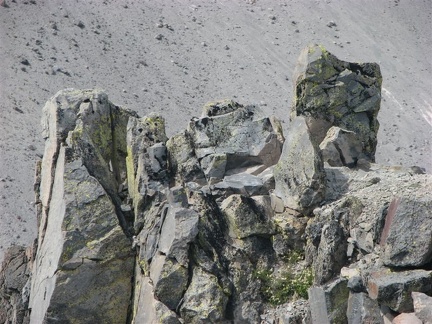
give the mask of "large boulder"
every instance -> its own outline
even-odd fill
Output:
[[[368,280],[367,289],[370,297],[373,299],[397,312],[413,312],[414,308],[413,301],[411,297],[411,292],[421,292],[427,294],[432,294],[432,271],[420,270],[410,270],[394,272],[389,269],[383,269],[371,273]]]
[[[319,146],[321,150],[323,161],[328,163],[331,166],[346,166],[351,167],[356,166],[357,162],[362,156],[362,144],[359,140],[354,132],[348,131],[335,126],[332,126],[328,131],[326,136]]]
[[[307,214],[323,200],[325,193],[325,175],[320,151],[316,143],[311,137],[310,131],[304,117],[297,117],[290,123],[288,135],[284,144],[282,154],[274,170],[275,182],[275,194],[282,199],[286,207],[300,211]]]
[[[373,161],[377,144],[377,136],[379,125],[377,115],[380,108],[382,78],[379,65],[375,63],[353,63],[342,61],[326,50],[323,46],[311,45],[303,50],[299,58],[295,73],[295,98],[291,116],[292,120],[296,116],[306,116],[312,135],[316,142],[321,143],[331,126],[336,126],[354,132],[363,146],[362,151],[366,157]]]
[[[45,104],[43,122],[46,139],[45,153],[42,163],[40,186],[37,195],[41,200],[38,246],[32,274],[32,282],[29,306],[31,310],[30,322],[41,323],[53,318],[63,322],[123,322],[127,319],[133,273],[133,254],[130,248],[130,219],[121,210],[122,199],[118,192],[119,184],[125,180],[126,173],[125,156],[127,119],[133,114],[114,105],[108,101],[106,94],[100,91],[81,91],[69,89],[58,93]]]
[[[431,195],[417,194],[411,196],[396,198],[390,204],[385,220],[384,231],[380,241],[383,248],[383,260],[385,264],[389,266],[406,267],[422,266],[432,261],[432,199]]]
[[[216,182],[221,180],[227,175],[244,172],[256,175],[277,162],[281,153],[283,138],[279,122],[273,118],[264,117],[257,106],[243,106],[230,100],[207,104],[204,108],[202,117],[191,121],[188,128],[188,132],[192,140],[195,154],[208,181]]]

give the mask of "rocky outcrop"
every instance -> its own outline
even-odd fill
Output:
[[[0,323],[29,323],[28,301],[30,290],[30,272],[31,274],[30,261],[33,256],[33,249],[19,246],[13,246],[8,249],[0,269]]]
[[[46,142],[45,151],[40,176],[40,186],[37,192],[40,203],[38,219],[40,223],[36,257],[34,261],[29,307],[31,311],[30,320],[33,324],[53,321],[82,323],[90,321],[103,322],[127,322],[134,258],[130,246],[130,217],[122,208],[122,200],[123,192],[119,191],[120,184],[124,182],[126,174],[126,127],[129,117],[135,115],[108,102],[106,94],[100,91],[87,91],[65,90],[56,94],[44,107],[43,132]]]
[[[362,147],[361,151],[366,159],[374,161],[379,124],[377,118],[381,100],[381,88],[382,78],[379,65],[375,63],[353,63],[342,61],[326,50],[323,46],[313,45],[304,49],[301,54],[295,72],[295,97],[291,115],[291,120],[298,116],[305,116],[311,132],[311,136],[318,145],[323,141],[329,131],[333,132],[330,127],[335,126],[347,131],[353,132]],[[349,165],[355,164],[356,160],[352,162],[346,160],[344,165]],[[357,151],[355,156],[350,155],[357,159]]]
[[[298,70],[296,89],[297,97],[285,137],[279,121],[263,115],[258,107],[225,100],[205,105],[200,118],[192,118],[185,130],[170,138],[166,137],[164,117],[154,114],[142,117],[110,102],[103,91],[63,89],[48,101],[44,108],[43,126],[46,143],[44,156],[37,169],[36,182],[39,234],[34,248],[12,250],[0,272],[0,319],[14,323],[92,322],[117,323],[382,323],[407,317],[424,322],[429,320],[428,298],[432,295],[430,222],[432,178],[417,168],[387,167],[374,164],[381,78],[378,65],[342,62],[320,47],[313,46],[303,52]]]
[[[321,155],[315,142],[311,136],[311,132],[304,117],[297,117],[291,122],[289,133],[284,145],[282,155],[276,166],[274,171],[275,179],[275,194],[282,199],[286,207],[297,210],[305,214],[307,214],[322,201],[325,195],[325,175]]]

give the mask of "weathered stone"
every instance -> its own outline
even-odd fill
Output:
[[[322,153],[323,162],[327,162],[331,166],[345,166],[352,167],[356,166],[358,159],[361,158],[363,149],[361,143],[354,132],[349,131],[333,126],[328,131],[326,136],[319,146]]]
[[[165,123],[163,118],[158,115],[150,115],[142,118],[130,117],[127,126],[127,155],[126,159],[127,169],[128,191],[129,195],[133,202],[135,219],[134,226],[135,232],[142,228],[144,221],[144,216],[142,212],[152,199],[162,199],[156,196],[161,196],[166,185],[167,177],[167,153],[165,143],[167,140],[165,133]]]
[[[229,298],[227,297],[220,286],[216,277],[209,273],[204,271],[198,267],[193,268],[193,275],[189,286],[184,296],[182,305],[180,308],[180,314],[185,321],[189,323],[199,323],[208,322],[212,323],[222,321],[225,317],[226,306]]]
[[[384,231],[382,238],[381,244],[384,250],[383,260],[386,265],[402,267],[415,266],[419,267],[432,261],[432,197],[426,194],[421,198],[409,197],[395,198],[389,208],[386,218],[386,222],[384,226],[388,231]]]
[[[273,248],[277,254],[281,256],[286,255],[292,250],[299,251],[303,250],[306,242],[305,237],[305,231],[307,224],[307,217],[301,217],[291,214],[288,210],[287,212],[276,214],[273,219],[276,226],[276,232],[277,234],[272,237]]]
[[[330,324],[328,317],[327,307],[324,289],[321,287],[311,287],[308,291],[308,299],[310,306],[312,323]]]
[[[30,318],[30,322],[41,323],[51,318],[55,318],[59,321],[80,323],[88,320],[98,322],[116,321],[124,322],[128,316],[127,309],[130,301],[131,279],[133,272],[133,257],[128,237],[130,220],[121,209],[122,202],[118,192],[119,185],[126,179],[126,165],[124,159],[126,155],[126,126],[128,118],[133,114],[110,103],[102,91],[88,91],[66,90],[58,93],[45,105],[43,122],[46,139],[46,154],[42,163],[40,193],[42,207],[37,252],[32,275],[32,282],[29,306],[32,310]]]
[[[176,310],[180,302],[187,287],[188,281],[188,269],[181,265],[177,262],[162,255],[161,255],[152,261],[150,272],[151,277],[154,288],[155,297],[170,309],[172,310]]]
[[[347,321],[346,312],[347,314],[348,301],[349,291],[346,279],[337,279],[330,283],[325,286],[325,296],[327,308],[328,316],[330,323],[335,324],[345,324]]]
[[[398,312],[411,312],[414,310],[411,296],[411,292],[415,291],[416,292],[432,293],[432,271],[418,270],[412,270],[393,272],[387,269],[371,273],[370,277],[368,281],[367,288],[369,295],[372,299],[376,299],[380,304],[385,305]]]
[[[189,243],[192,242],[198,233],[198,226],[199,216],[193,209],[175,208],[170,208],[164,219],[159,240],[159,249],[163,254],[175,259],[182,265],[187,267],[189,259],[188,260]]]
[[[338,222],[334,221],[331,221],[324,225],[321,230],[320,241],[318,247],[316,256],[313,261],[314,279],[315,283],[319,284],[323,284],[339,273],[341,269],[345,264],[347,260],[346,252],[347,246],[346,238],[343,230]]]
[[[12,246],[6,251],[4,259],[0,267],[0,323],[11,323],[15,324],[28,323],[29,319],[28,313],[28,306],[30,275],[29,261],[32,256],[32,249],[19,246]]]
[[[191,137],[195,154],[208,180],[212,178],[222,179],[227,172],[231,171],[230,174],[243,172],[248,168],[254,166],[257,173],[275,164],[279,160],[282,144],[282,138],[281,129],[269,118],[262,117],[257,107],[253,106],[245,106],[229,101],[230,102],[213,103],[204,110],[203,117],[191,121],[187,132]]]
[[[162,303],[155,299],[152,292],[153,286],[149,277],[141,277],[141,274],[136,282],[134,308],[132,322],[134,324],[149,323],[177,324],[181,323],[175,313],[171,311]]]
[[[247,173],[240,173],[229,176],[225,176],[222,182],[220,182],[214,185],[213,190],[217,190],[215,192],[222,190],[230,194],[240,194],[245,196],[249,196],[263,194],[266,192],[263,181],[257,176]]]
[[[432,322],[432,297],[429,296],[423,293],[417,292],[412,292],[411,294],[413,301],[413,303],[415,314],[424,324],[431,324]]]
[[[311,130],[311,136],[316,142],[320,143],[331,126],[337,126],[357,134],[360,143],[363,143],[363,152],[370,160],[374,160],[379,124],[376,118],[380,107],[381,89],[382,78],[379,66],[375,63],[352,63],[341,61],[321,46],[313,45],[304,49],[299,58],[294,77],[296,81],[295,90],[296,96],[292,111],[291,118],[302,115],[308,117],[308,123]]]
[[[325,176],[323,166],[319,149],[315,143],[311,140],[308,128],[304,117],[299,117],[294,119],[290,125],[288,136],[284,144],[281,157],[274,170],[275,182],[275,195],[281,197],[287,207],[308,213],[323,200],[325,192]]]
[[[346,314],[348,322],[348,324],[353,324],[372,323],[376,324],[383,323],[383,321],[377,301],[370,299],[366,293],[360,292],[355,293],[350,292],[348,300],[348,305]]]
[[[241,195],[232,195],[224,200],[221,205],[221,210],[227,219],[229,230],[229,235],[233,238],[245,238],[252,235],[262,235],[267,236],[274,233],[274,228],[265,209],[259,207],[255,200]]]
[[[416,313],[402,313],[394,318],[392,322],[392,324],[423,324],[424,322],[418,318],[415,314]]]

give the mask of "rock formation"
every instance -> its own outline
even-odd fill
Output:
[[[166,137],[164,117],[154,114],[142,117],[110,102],[101,90],[61,90],[44,107],[42,125],[46,143],[44,156],[37,169],[35,186],[38,205],[39,234],[34,246],[28,249],[16,247],[9,252],[0,271],[0,320],[10,323],[214,323],[380,323],[405,316],[427,322],[431,314],[428,299],[432,292],[432,244],[430,231],[432,179],[419,168],[387,167],[374,164],[380,97],[381,78],[378,65],[342,62],[319,46],[311,46],[302,53],[297,71],[296,96],[288,131],[284,136],[279,120],[263,115],[258,107],[225,100],[206,104],[200,118],[192,118],[186,130],[170,138]]]

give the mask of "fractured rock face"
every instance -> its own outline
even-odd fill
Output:
[[[119,184],[123,182],[126,172],[125,160],[126,126],[128,119],[132,114],[110,103],[102,91],[80,91],[69,89],[58,93],[45,105],[43,122],[46,139],[45,155],[42,162],[41,181],[39,196],[41,200],[38,248],[32,275],[32,284],[30,298],[31,322],[40,323],[53,319],[64,322],[83,323],[90,320],[97,322],[124,322],[127,317],[127,309],[130,301],[131,279],[133,272],[133,255],[130,247],[128,218],[121,210],[121,196],[118,192]]]
[[[362,145],[355,133],[333,126],[328,131],[326,136],[319,146],[321,150],[323,161],[329,163],[330,166],[346,166],[351,167],[355,166],[358,160],[362,155]]]
[[[384,250],[383,260],[386,265],[391,266],[405,267],[410,266],[421,266],[432,261],[432,196],[425,194],[420,194],[417,196],[397,198],[393,200],[389,207],[384,228],[386,229],[381,239],[381,244]]]
[[[372,162],[374,160],[379,124],[376,118],[380,107],[382,78],[379,65],[375,63],[353,63],[341,61],[321,46],[313,45],[303,50],[298,61],[295,73],[295,100],[291,116],[292,120],[296,116],[305,116],[311,131],[311,135],[317,143],[321,143],[331,126],[336,126],[355,133],[362,146],[362,151]]]
[[[305,118],[301,117],[297,117],[291,122],[288,135],[284,144],[282,154],[274,170],[275,182],[275,194],[281,198],[287,207],[307,213],[309,212],[321,202],[324,197],[325,183],[325,177],[322,159],[319,149],[311,137]]]
[[[29,319],[28,305],[28,301],[30,285],[30,279],[29,279],[31,271],[29,261],[32,256],[32,249],[19,246],[12,246],[7,251],[4,259],[0,267],[0,323],[28,323]]]
[[[381,304],[389,307],[393,310],[399,312],[411,312],[414,310],[413,301],[411,297],[411,292],[417,292],[432,293],[432,272],[423,270],[412,270],[393,272],[388,269],[377,271],[372,273],[369,279],[367,289],[370,297],[376,300]]]
[[[279,125],[272,119],[261,116],[261,112],[254,106],[243,106],[231,102],[227,103],[223,102],[204,107],[203,117],[191,121],[188,131],[194,144],[194,151],[208,182],[212,178],[219,182],[226,175],[240,173],[244,171],[255,175],[278,162],[282,145],[282,136]]]

